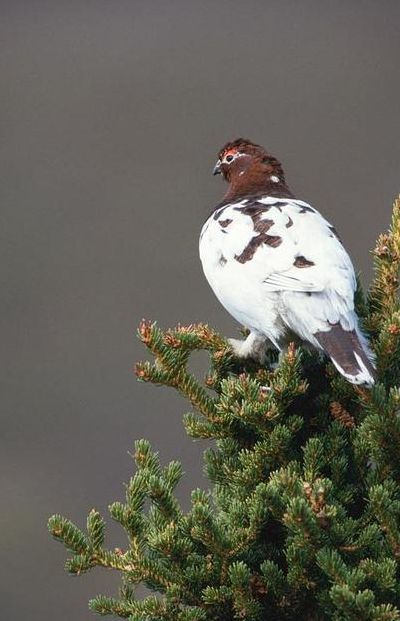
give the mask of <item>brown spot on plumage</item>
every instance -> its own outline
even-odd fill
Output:
[[[243,264],[252,259],[254,255],[260,244],[258,242],[256,237],[253,237],[252,239],[242,252],[240,255],[235,255],[235,259],[239,262]]]
[[[308,212],[315,213],[315,210],[312,208],[308,206],[304,205],[302,205],[299,213],[303,214]]]
[[[274,221],[269,219],[257,220],[256,222],[253,217],[254,226],[254,230],[261,235],[265,235],[270,228],[274,225]],[[267,237],[272,237],[268,235]]]
[[[265,234],[260,234],[260,235],[253,237],[245,248],[240,255],[235,255],[235,259],[239,262],[243,264],[251,260],[259,247],[264,243],[274,248],[278,246],[282,243],[281,237],[277,236],[273,236]]]
[[[282,242],[282,238],[279,236],[267,236],[267,238],[265,241],[266,244],[270,246],[275,248],[279,246]]]
[[[285,226],[287,227],[285,228],[291,228],[289,227],[293,226],[293,221],[289,216],[288,221]]]
[[[270,206],[261,206],[257,203],[252,203],[246,206],[240,207],[235,207],[234,209],[242,214],[251,216],[254,219],[260,217],[267,212],[270,208]]]
[[[219,263],[222,267],[223,266],[227,263],[227,260],[222,253],[219,259]]]
[[[315,264],[314,262],[307,259],[303,256],[302,255],[297,257],[296,258],[293,264],[293,265],[298,268],[306,268],[314,266]]]
[[[228,218],[224,220],[219,220],[219,223],[221,227],[225,228],[231,224],[233,220]]]
[[[251,239],[240,255],[235,255],[236,260],[241,263],[245,263],[251,260],[257,250],[263,243],[275,248],[282,243],[282,237],[268,234],[268,230],[275,224],[273,220],[264,218],[261,217],[269,210],[270,206],[252,206],[250,205],[242,208],[234,208],[245,214],[250,216],[253,221],[255,235]]]

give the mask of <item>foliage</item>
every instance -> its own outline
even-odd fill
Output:
[[[349,385],[327,362],[291,345],[278,367],[234,360],[229,344],[205,324],[163,331],[154,323],[142,322],[138,335],[155,360],[138,364],[135,371],[140,381],[172,386],[189,400],[194,410],[183,418],[186,431],[193,438],[214,439],[213,447],[204,451],[205,466],[212,490],[193,490],[191,510],[184,514],[174,493],[183,471],[176,461],[163,466],[145,439],[135,442],[136,472],[127,485],[125,501],[110,504],[110,513],[127,534],[126,550],[104,548],[104,521],[96,510],[89,512],[86,534],[65,518],[55,514],[49,521],[50,533],[73,553],[65,568],[75,575],[97,566],[116,569],[123,577],[119,599],[101,595],[90,601],[92,611],[135,621],[215,621],[279,619],[400,621],[400,460],[399,376],[400,372],[400,312],[398,290],[400,258],[400,201],[395,201],[391,231],[379,237],[374,254],[376,276],[366,301],[359,290],[356,303],[376,352],[379,381],[371,391]],[[211,370],[201,383],[188,370],[188,359],[194,350],[208,351]],[[137,598],[135,586],[143,584],[155,594]]]

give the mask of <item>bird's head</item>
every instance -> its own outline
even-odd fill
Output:
[[[226,197],[230,198],[269,189],[289,192],[285,184],[285,177],[281,163],[261,146],[242,138],[240,138],[225,144],[219,152],[217,161],[213,170],[213,175],[220,174],[230,184]]]

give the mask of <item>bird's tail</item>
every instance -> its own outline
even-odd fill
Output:
[[[359,332],[353,329],[352,331],[344,330],[341,325],[338,323],[331,326],[330,330],[317,332],[314,335],[323,350],[331,359],[333,363],[340,373],[351,383],[361,385],[373,385],[375,381],[376,377],[373,354],[369,349],[366,338]]]

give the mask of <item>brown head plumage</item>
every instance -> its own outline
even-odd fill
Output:
[[[239,138],[225,144],[219,152],[218,160],[214,169],[214,174],[221,174],[230,185],[224,198],[229,200],[243,196],[263,192],[276,196],[293,196],[286,185],[284,172],[281,163],[261,146],[247,139]]]

